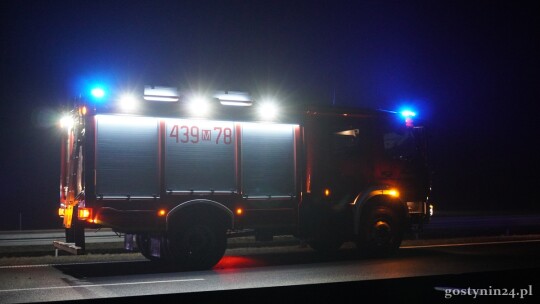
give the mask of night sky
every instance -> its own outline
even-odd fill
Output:
[[[148,84],[198,88],[208,87],[276,94],[284,103],[307,102],[396,110],[403,105],[411,105],[417,110],[430,133],[431,159],[434,172],[433,195],[437,210],[445,211],[476,210],[483,212],[540,212],[538,165],[538,105],[540,94],[540,11],[524,1],[156,1],[1,1],[1,41],[0,140],[1,145],[0,172],[1,229],[19,229],[21,213],[23,229],[62,228],[57,216],[59,171],[59,131],[57,125],[59,113],[85,82],[102,79],[110,86],[141,86]]]

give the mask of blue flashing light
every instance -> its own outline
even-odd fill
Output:
[[[106,94],[105,90],[103,88],[97,87],[95,88],[93,88],[90,93],[96,99],[102,99]]]
[[[406,118],[416,117],[416,113],[410,110],[403,110],[402,112],[401,110],[401,115]]]
[[[406,127],[413,127],[414,125],[413,117],[414,117],[418,114],[409,108],[404,108],[406,109],[403,109],[399,112],[404,119]]]

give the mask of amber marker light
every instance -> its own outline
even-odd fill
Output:
[[[383,194],[392,196],[397,198],[398,196],[399,198],[400,194],[398,190],[396,189],[390,189],[388,190],[383,190],[382,193]]]
[[[165,209],[162,209],[158,210],[158,216],[159,216],[161,217],[166,215],[166,211]]]
[[[396,189],[392,189],[388,191],[388,194],[395,197],[399,197],[399,193]]]
[[[324,195],[325,197],[329,197],[331,193],[331,190],[329,188],[325,188],[324,191]]]
[[[90,208],[79,208],[78,211],[78,218],[81,220],[86,220],[90,218],[91,218],[92,213],[92,209]]]
[[[243,209],[241,208],[237,208],[236,211],[236,215],[241,216],[243,213]]]

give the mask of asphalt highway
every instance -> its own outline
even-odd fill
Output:
[[[451,298],[460,302],[509,302],[519,300],[525,303],[537,301],[540,285],[540,234],[536,234],[538,215],[509,217],[439,218],[420,236],[410,235],[395,256],[389,258],[369,259],[359,257],[351,244],[347,244],[335,255],[323,257],[290,236],[279,236],[271,243],[256,242],[250,237],[231,239],[225,256],[213,270],[188,272],[153,263],[144,259],[139,253],[123,252],[117,235],[110,235],[115,241],[89,243],[89,247],[95,249],[82,256],[63,255],[55,256],[51,245],[42,245],[40,240],[31,247],[31,240],[20,246],[0,246],[0,303],[85,302],[124,303],[161,301],[184,303],[274,303],[278,302],[357,303],[371,297],[384,302],[441,302]],[[40,232],[40,238],[49,238],[48,232]],[[20,232],[20,236],[39,233]],[[483,291],[485,295],[473,294]]]
[[[99,261],[61,261],[42,264],[30,263],[8,266],[0,266],[0,303],[31,303],[55,301],[73,301],[78,300],[116,302],[147,300],[202,301],[220,299],[226,302],[242,302],[259,297],[258,302],[273,303],[285,298],[326,299],[329,303],[334,293],[350,296],[362,292],[376,292],[381,299],[389,299],[401,294],[404,298],[424,300],[437,298],[444,301],[445,290],[469,288],[532,288],[533,292],[526,299],[533,299],[540,287],[537,275],[540,269],[540,238],[527,240],[513,239],[447,244],[415,245],[403,246],[395,257],[382,259],[371,259],[359,258],[354,249],[346,244],[335,256],[322,256],[302,245],[275,247],[257,247],[229,249],[220,263],[213,270],[188,272],[172,269],[146,261],[136,254],[115,254],[125,259],[110,258]],[[461,300],[470,300],[471,296],[462,295]],[[500,300],[510,300],[510,297],[501,296]]]

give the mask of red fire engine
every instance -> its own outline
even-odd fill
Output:
[[[173,88],[147,86],[141,96],[115,96],[97,87],[88,98],[78,99],[74,107],[62,121],[60,200],[59,213],[66,231],[66,242],[55,242],[56,248],[83,251],[85,247],[84,228],[107,227],[124,235],[127,249],[137,248],[149,260],[167,262],[185,269],[205,269],[213,267],[222,257],[227,247],[227,240],[239,231],[252,231],[258,240],[270,240],[275,235],[292,235],[307,242],[313,249],[325,252],[335,251],[345,242],[355,242],[361,253],[369,255],[387,255],[397,250],[406,231],[428,222],[432,208],[429,201],[430,183],[424,127],[412,125],[410,111],[406,123],[400,113],[386,111],[329,107],[283,107],[280,112],[269,102],[253,100],[248,93],[219,91],[199,96],[180,92]]]

